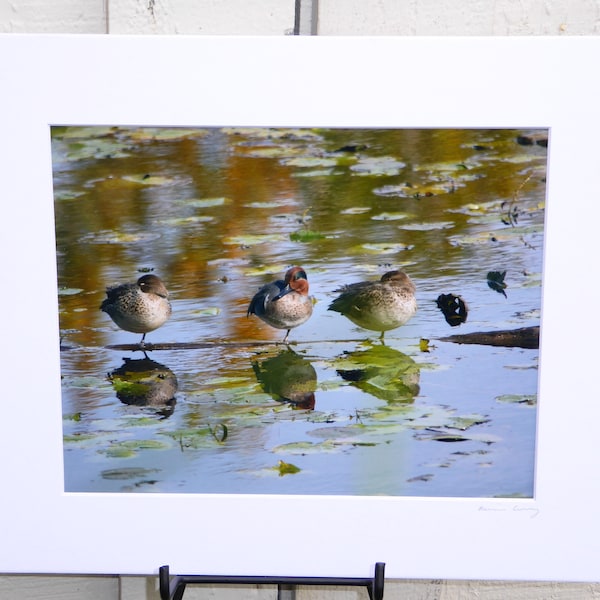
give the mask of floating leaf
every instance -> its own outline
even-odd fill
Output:
[[[397,212],[393,213],[389,212],[385,212],[377,215],[372,216],[371,219],[376,220],[381,220],[385,221],[392,220],[399,220],[407,218],[408,215],[405,213],[401,213]]]
[[[340,214],[348,214],[353,215],[362,214],[368,212],[372,210],[372,207],[362,207],[358,206],[360,207],[351,207],[340,211]]]
[[[158,127],[154,128],[144,128],[133,130],[130,134],[130,139],[138,141],[170,141],[179,140],[192,137],[202,137],[208,134],[208,130],[197,128],[199,129],[183,128],[171,128]]]
[[[405,183],[397,185],[387,185],[373,190],[373,193],[378,196],[389,197],[414,198],[423,198],[432,197],[438,195],[453,193],[459,185],[456,181],[452,180],[429,182],[421,184],[413,184]]]
[[[535,406],[537,402],[537,395],[533,394],[518,395],[514,394],[507,394],[496,397],[496,401],[507,403],[524,404],[528,406]]]
[[[86,194],[82,191],[62,190],[55,190],[54,194],[54,198],[57,202],[61,201],[72,200],[80,197]]]
[[[402,169],[406,167],[406,163],[399,161],[393,157],[385,156],[380,157],[366,157],[362,158],[355,164],[350,167],[350,170],[357,175],[366,176],[391,176],[398,175]]]
[[[80,293],[84,291],[83,289],[79,288],[59,288],[58,293],[59,296],[64,296],[75,295]]]
[[[217,206],[222,206],[231,201],[227,198],[223,197],[214,197],[216,198],[194,199],[190,199],[185,201],[185,205],[191,206],[195,208],[205,208]]]
[[[280,477],[288,474],[295,474],[301,471],[301,469],[294,465],[280,460],[277,467]]]
[[[273,201],[257,202],[253,202],[244,204],[245,207],[257,209],[270,209],[277,208],[296,203],[291,199],[284,199],[282,200]]]
[[[108,469],[101,472],[102,478],[110,480],[126,480],[146,477],[150,474],[159,472],[159,469],[153,469],[137,467],[131,467],[127,468],[123,467],[124,468],[112,469]]]
[[[83,243],[102,244],[131,244],[141,242],[146,242],[160,238],[160,234],[148,231],[130,232],[122,232],[107,230],[104,231],[92,232],[80,238],[79,241]]]
[[[182,217],[175,217],[167,219],[162,219],[158,222],[169,227],[175,227],[189,225],[214,221],[215,219],[214,217],[205,215],[194,215],[196,216]]]
[[[123,176],[123,180],[133,183],[150,186],[158,186],[167,184],[173,182],[173,179],[163,176],[155,176],[148,174],[137,174],[131,175]]]
[[[451,423],[446,427],[453,429],[458,429],[464,431],[474,426],[486,423],[490,421],[490,419],[484,416],[480,415],[466,415],[452,418]]]
[[[246,235],[242,235],[227,237],[222,240],[224,244],[228,245],[251,246],[259,245],[265,243],[285,241],[285,237],[281,234],[259,234],[253,235],[250,234]]]
[[[138,450],[145,450],[149,449],[154,450],[163,450],[169,448],[169,445],[157,440],[126,440],[128,441],[119,442],[112,444],[102,452],[108,456],[116,458],[128,458],[137,455]]]
[[[413,245],[398,243],[368,243],[360,245],[359,249],[379,254],[392,254],[403,251],[411,249]]]
[[[334,175],[335,173],[333,169],[316,169],[314,170],[297,172],[292,175],[295,177],[328,177]]]
[[[305,229],[290,233],[290,240],[300,242],[308,242],[325,238],[326,236],[322,233],[310,230]]]
[[[109,138],[85,140],[77,142],[69,143],[66,159],[70,161],[77,161],[91,159],[101,160],[110,158],[114,159],[119,158],[125,158],[131,156],[127,146],[121,141]]]
[[[330,441],[326,441],[321,443],[316,443],[305,441],[301,442],[294,442],[278,446],[272,449],[273,453],[279,454],[300,455],[315,454],[323,452],[337,452],[340,450],[340,446]]]
[[[302,157],[296,157],[283,160],[282,163],[288,166],[311,168],[318,167],[335,167],[339,162],[333,158],[328,158],[312,156],[304,156]]]
[[[215,316],[220,315],[221,311],[220,307],[208,307],[199,309],[192,311],[192,315],[203,317],[211,316]]]
[[[453,228],[456,225],[452,222],[446,222],[418,223],[410,223],[402,224],[398,226],[401,229],[405,230],[422,231],[441,230]]]
[[[429,352],[430,350],[430,341],[429,339],[421,338],[419,341],[419,350],[422,352]]]

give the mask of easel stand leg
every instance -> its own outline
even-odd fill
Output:
[[[161,566],[159,570],[159,586],[161,600],[181,600],[187,584],[230,584],[265,585],[274,584],[278,586],[278,600],[295,600],[296,586],[300,585],[331,586],[360,586],[367,587],[370,600],[383,600],[385,563],[380,562],[375,564],[375,572],[373,578],[298,577],[230,576],[187,575],[170,577],[168,566]]]

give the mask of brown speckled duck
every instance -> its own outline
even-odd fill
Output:
[[[168,297],[168,292],[163,282],[157,275],[148,274],[141,277],[134,283],[128,283],[110,287],[106,289],[107,298],[102,302],[100,309],[108,314],[118,327],[126,331],[143,334],[139,345],[144,345],[146,333],[153,331],[163,325],[171,315],[171,307]]]
[[[384,274],[379,281],[368,281],[349,284],[335,291],[341,294],[329,305],[328,309],[340,313],[357,325],[363,328],[381,332],[381,339],[386,331],[400,327],[409,321],[417,311],[417,304],[415,296],[415,286],[407,274],[400,270],[394,270]]]

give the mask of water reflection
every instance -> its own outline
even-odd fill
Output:
[[[336,372],[353,386],[371,395],[388,402],[401,403],[412,403],[420,391],[420,369],[418,364],[409,356],[397,350],[384,345],[377,345],[364,350],[347,353],[342,360],[344,366],[336,368]]]
[[[274,400],[290,403],[294,408],[312,410],[315,406],[315,392],[317,384],[317,375],[312,362],[288,348],[278,354],[265,359],[252,361],[252,366],[258,381],[265,392],[273,396]]]
[[[169,416],[173,413],[176,402],[175,396],[178,386],[178,381],[173,371],[164,365],[154,361],[146,356],[142,359],[123,358],[124,364],[110,372],[108,376],[116,393],[117,398],[123,403],[129,405],[159,407],[163,416]]]

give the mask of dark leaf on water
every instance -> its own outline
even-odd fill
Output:
[[[468,307],[462,298],[453,294],[440,294],[436,301],[437,306],[442,312],[447,323],[453,327],[458,326],[467,321]]]
[[[504,295],[504,297],[508,297],[505,291],[507,285],[504,280],[506,275],[506,271],[501,272],[497,271],[492,271],[487,273],[487,283],[490,288],[495,291]]]

